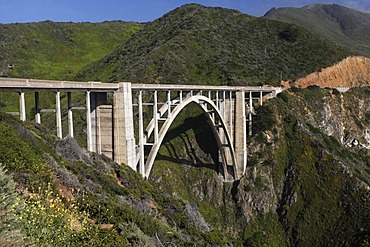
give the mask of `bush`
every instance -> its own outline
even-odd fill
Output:
[[[26,242],[23,234],[21,233],[20,228],[16,223],[16,212],[21,210],[22,203],[20,198],[16,192],[15,183],[12,178],[12,177],[8,175],[2,165],[0,165],[0,246],[24,246]]]
[[[273,126],[277,125],[276,124],[276,121],[273,110],[272,110],[270,106],[266,105],[263,105],[257,109],[257,114],[252,125],[253,129],[253,133],[257,134],[264,131],[271,130]]]

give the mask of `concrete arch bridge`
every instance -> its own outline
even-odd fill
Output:
[[[86,96],[85,106],[78,109],[86,111],[86,122],[87,150],[105,155],[120,163],[125,163],[144,177],[148,179],[160,147],[171,125],[182,110],[190,104],[198,104],[205,114],[210,125],[218,146],[220,161],[220,172],[226,181],[240,179],[245,173],[247,162],[247,135],[252,135],[252,123],[255,101],[262,105],[264,100],[275,96],[283,90],[281,88],[265,86],[259,87],[205,86],[150,84],[132,84],[128,82],[114,83],[53,81],[22,79],[0,78],[0,91],[15,92],[19,93],[19,112],[12,113],[18,115],[23,122],[26,118],[25,93],[34,93],[35,121],[41,125],[41,114],[45,109],[40,109],[40,92],[55,92],[55,115],[57,134],[58,138],[63,138],[61,108],[61,93],[67,94],[68,103],[68,135],[74,137],[74,127],[73,112],[77,108],[72,106],[72,94],[76,92],[83,92]],[[112,102],[108,103],[108,94],[112,96]]]

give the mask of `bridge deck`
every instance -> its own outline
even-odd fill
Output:
[[[6,78],[0,78],[0,91],[63,91],[67,91],[71,92],[76,91],[109,92],[113,92],[119,89],[119,83],[84,82],[65,81],[47,80],[24,79]],[[215,86],[193,85],[184,85],[162,84],[131,84],[132,90],[148,90],[152,91],[156,90],[163,91],[189,91],[193,90],[216,91],[256,91],[269,92],[282,90],[280,87],[260,86]]]

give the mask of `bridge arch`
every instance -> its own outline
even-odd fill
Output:
[[[231,139],[230,134],[226,126],[226,123],[222,116],[221,112],[211,99],[207,97],[200,95],[195,95],[186,98],[181,101],[175,108],[171,110],[171,115],[165,121],[161,127],[158,134],[158,140],[152,145],[143,170],[142,173],[143,177],[148,178],[153,167],[155,159],[159,151],[159,149],[170,127],[180,112],[187,106],[191,103],[195,103],[198,104],[206,115],[211,127],[217,142],[221,157],[223,166],[225,180],[230,174],[234,179],[240,175],[236,173],[238,172],[234,148]],[[229,169],[228,168],[229,164],[231,161],[232,173],[228,174]],[[220,134],[221,128],[223,132],[225,137],[223,141]],[[147,129],[152,129],[152,120]],[[228,149],[230,156],[228,160],[226,149]],[[226,143],[222,142],[226,141]],[[218,121],[217,123],[216,118]]]

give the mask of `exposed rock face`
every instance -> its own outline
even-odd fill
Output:
[[[240,207],[241,211],[243,215],[246,219],[248,221],[252,219],[257,215],[261,215],[270,212],[274,212],[278,201],[273,182],[272,177],[272,171],[271,167],[265,166],[255,166],[253,167],[249,167],[247,171],[245,176],[242,178],[238,187],[238,192],[236,196],[237,202]]]
[[[370,95],[370,91],[367,87],[359,89],[355,92],[340,94],[333,94],[325,96],[318,107],[316,108],[308,105],[304,109],[309,123],[320,129],[329,136],[335,137],[341,144],[351,148],[364,148],[370,150],[370,129],[369,120],[370,98],[365,95]],[[318,108],[320,111],[315,110]]]
[[[370,59],[366,57],[347,57],[347,58],[336,64],[331,67],[326,68],[321,70],[320,72],[312,73],[306,76],[295,81],[293,85],[297,87],[305,88],[312,85],[316,85],[323,88],[325,87],[329,87],[333,88],[338,87],[357,87],[361,86],[370,85]],[[283,82],[283,86],[288,86],[290,82]]]

